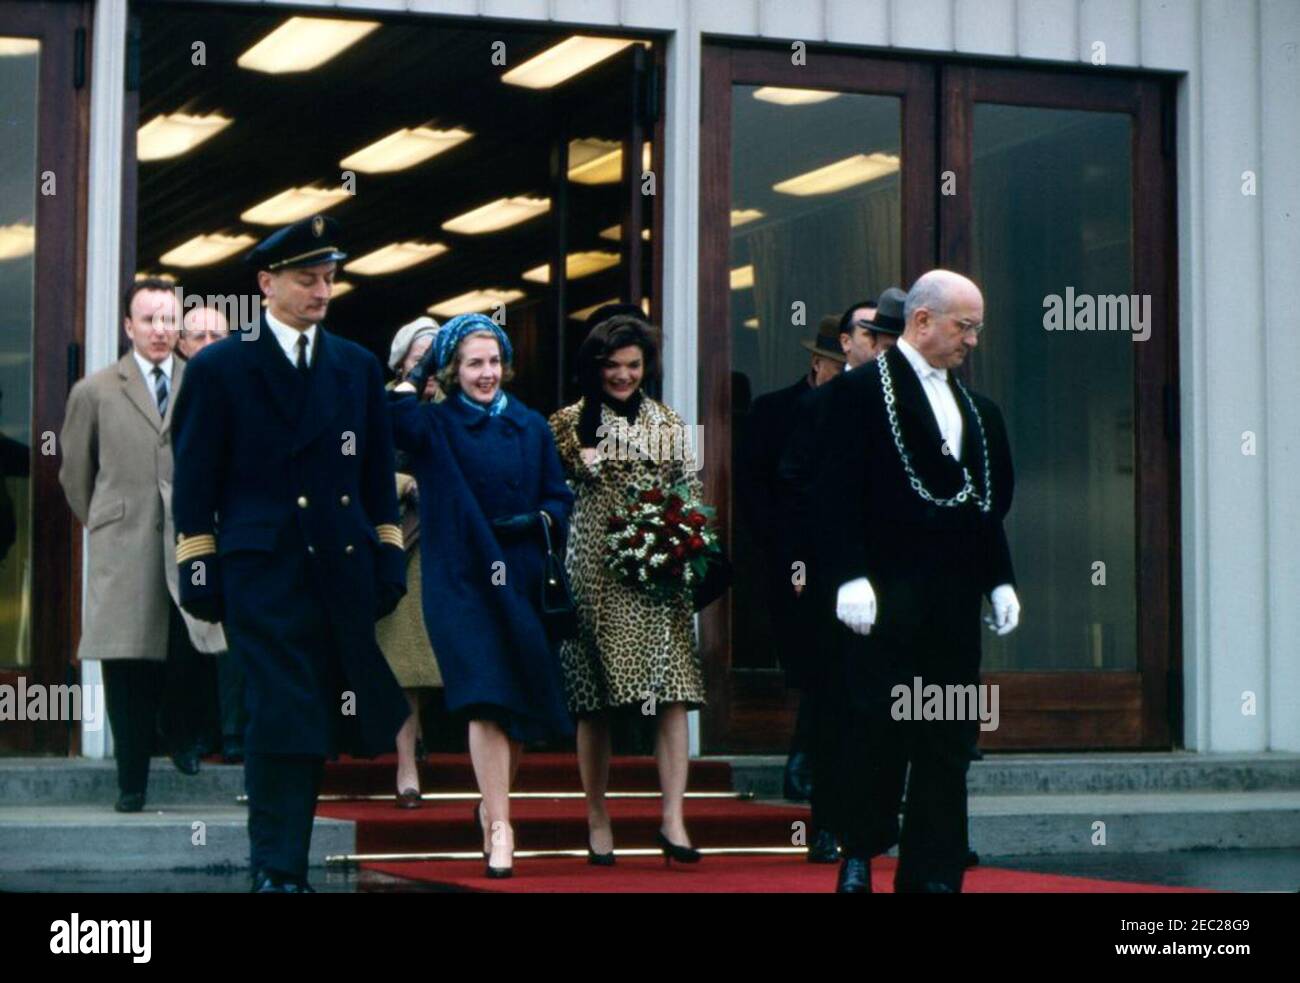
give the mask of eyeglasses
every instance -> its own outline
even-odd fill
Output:
[[[978,337],[983,330],[985,326],[984,322],[974,322],[967,320],[960,320],[954,319],[962,334],[970,333]]]

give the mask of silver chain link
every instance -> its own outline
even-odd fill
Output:
[[[972,399],[960,380],[952,377],[958,390],[965,399],[980,436],[984,469],[984,495],[977,494],[969,470],[962,464],[964,484],[955,496],[945,499],[937,498],[926,489],[913,468],[910,456],[904,446],[897,414],[891,374],[884,353],[874,360],[879,372],[890,427],[894,442],[912,489],[924,500],[939,507],[960,507],[970,500],[979,506],[981,512],[988,514],[992,507],[991,471],[987,440],[981,417]]]

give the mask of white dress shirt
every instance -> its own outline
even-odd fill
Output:
[[[309,367],[313,362],[315,339],[317,326],[313,325],[304,331],[300,331],[278,320],[268,309],[266,313],[266,319],[278,343],[292,365],[296,367],[298,359],[298,339],[303,336],[307,337],[306,357]]]
[[[901,337],[896,347],[906,358],[920,380],[935,417],[940,432],[955,460],[960,460],[963,432],[963,420],[948,380],[948,370],[931,366],[917,349]]]
[[[132,353],[137,364],[142,372],[147,390],[157,405],[156,379],[153,374],[155,368],[160,368],[166,381],[165,385],[167,396],[170,400],[172,385],[172,375],[174,363],[174,358],[170,353],[164,361],[156,365],[140,355],[138,351],[133,348]]]

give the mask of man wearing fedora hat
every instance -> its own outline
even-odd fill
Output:
[[[374,622],[393,609],[405,591],[405,562],[394,480],[394,453],[381,365],[369,351],[322,329],[341,249],[338,222],[319,215],[280,229],[255,247],[246,259],[266,300],[258,332],[238,333],[203,349],[189,362],[186,384],[175,404],[172,434],[175,460],[174,503],[181,605],[202,621],[221,621],[246,675],[245,779],[254,892],[309,893],[306,877],[315,806],[325,759],[343,750],[372,755],[390,750],[410,710],[375,641]]]
[[[800,340],[800,345],[812,354],[808,371],[796,384],[760,397],[753,403],[737,460],[737,502],[763,558],[763,595],[772,618],[777,649],[790,686],[805,689],[785,770],[785,797],[804,801],[811,795],[811,720],[816,711],[807,692],[807,670],[798,654],[804,646],[797,623],[796,596],[792,587],[791,553],[798,551],[788,534],[789,526],[785,511],[786,497],[777,472],[781,455],[801,417],[797,411],[805,396],[840,376],[847,358],[840,347],[838,333],[839,319],[831,314],[821,320],[816,338]],[[812,852],[814,858],[834,849],[833,840]]]
[[[868,300],[852,306],[845,311],[839,322],[839,342],[847,361],[847,368],[851,370],[874,359],[894,345],[904,329],[903,311],[906,293],[897,287],[888,287],[877,300]]]

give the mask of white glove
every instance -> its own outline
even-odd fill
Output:
[[[837,596],[836,615],[838,619],[854,632],[860,635],[869,634],[876,618],[876,598],[870,582],[865,578],[859,578],[839,586]]]
[[[991,592],[990,599],[993,610],[993,619],[989,626],[997,635],[1004,636],[1015,630],[1018,626],[1021,607],[1013,587],[1007,583],[997,587]]]

